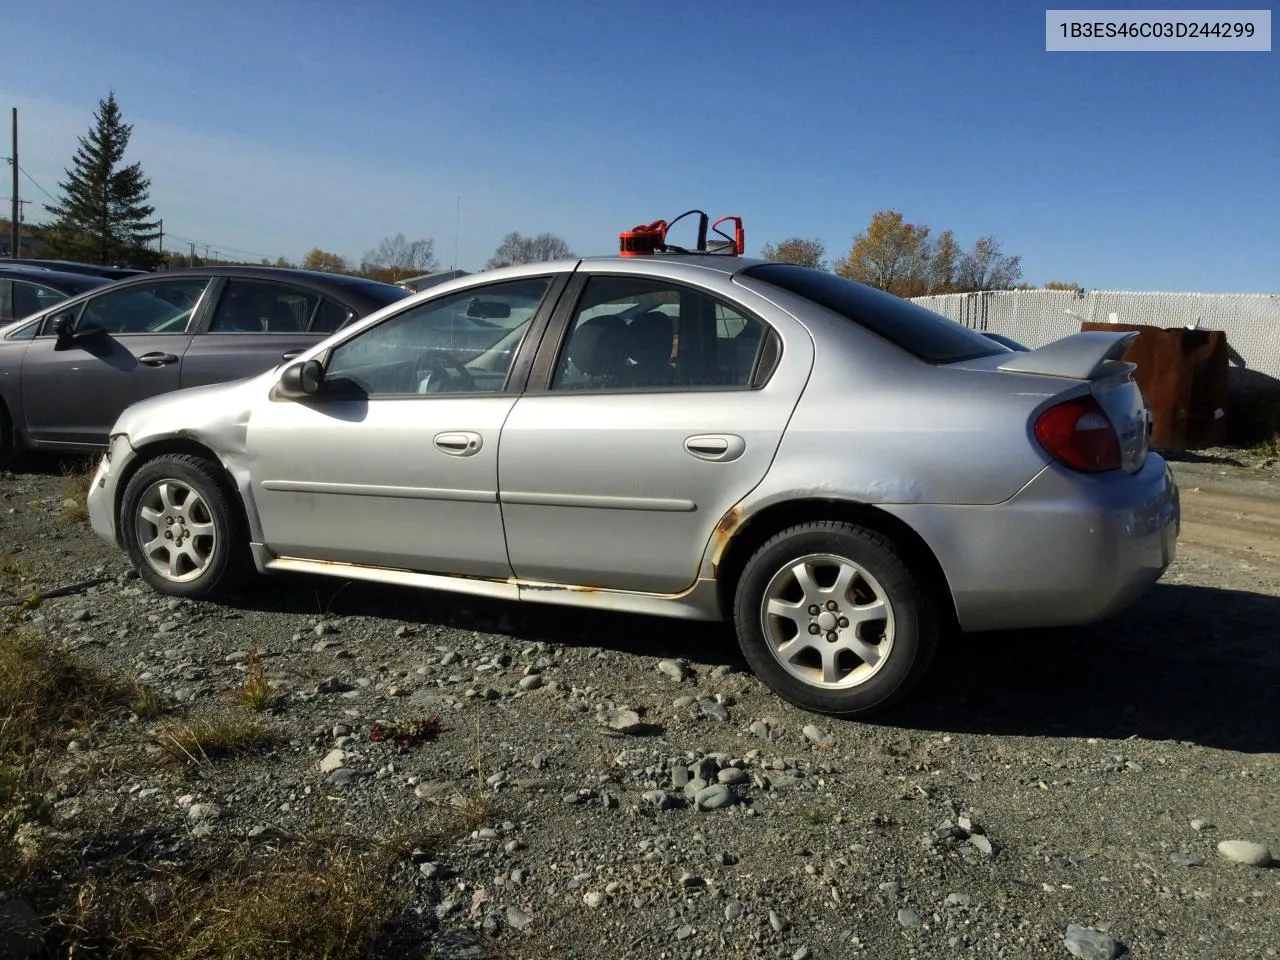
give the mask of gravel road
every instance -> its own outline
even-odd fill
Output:
[[[132,576],[123,555],[96,539],[82,522],[59,521],[65,485],[55,462],[0,476],[0,551],[10,550],[40,590],[104,576],[102,585],[42,604],[32,627],[108,673],[152,684],[189,720],[246,712],[232,701],[257,650],[282,702],[261,717],[282,738],[272,751],[188,770],[109,771],[64,792],[56,827],[137,843],[142,823],[153,855],[175,856],[223,838],[249,838],[268,847],[322,826],[381,837],[427,830],[453,795],[488,795],[492,814],[461,840],[422,852],[399,873],[412,907],[383,955],[455,957],[1021,957],[1268,958],[1280,950],[1280,870],[1236,861],[1261,856],[1242,840],[1280,856],[1280,482],[1276,466],[1222,451],[1174,463],[1187,515],[1178,559],[1161,583],[1125,615],[1089,628],[966,637],[947,645],[926,684],[905,704],[872,723],[829,722],[785,706],[747,673],[726,627],[513,605],[323,579],[274,578],[224,606],[159,598]],[[446,728],[438,738],[404,747],[369,737],[375,725],[420,721],[435,713]],[[103,729],[68,744],[67,772],[127,732]],[[156,721],[137,719],[127,734],[136,740]]]

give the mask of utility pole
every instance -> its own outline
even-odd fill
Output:
[[[12,107],[12,154],[11,158],[12,170],[11,258],[15,259],[19,258],[20,228],[19,172],[18,147],[18,114],[17,107]]]
[[[196,258],[196,246],[194,242],[190,242],[190,251],[189,266],[193,266]]]
[[[164,234],[163,219],[162,217],[159,221],[158,250],[163,255],[163,238]]]

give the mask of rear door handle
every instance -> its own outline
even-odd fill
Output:
[[[138,357],[139,363],[150,366],[159,367],[177,362],[178,358],[176,355],[156,351],[144,354]]]
[[[479,452],[483,445],[482,437],[477,433],[465,431],[449,432],[437,434],[434,438],[435,446],[443,452],[450,455],[462,457],[471,456]]]
[[[728,434],[724,435],[699,435],[688,437],[684,443],[685,451],[696,458],[714,462],[725,462],[738,459],[745,450],[745,439],[736,435]]]

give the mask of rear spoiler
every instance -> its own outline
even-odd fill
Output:
[[[1133,341],[1139,336],[1139,331],[1084,331],[1059,339],[1035,350],[1015,353],[997,367],[1003,371],[1060,377],[1081,380],[1093,380],[1113,372]]]

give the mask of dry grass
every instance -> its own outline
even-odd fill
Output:
[[[243,848],[224,848],[200,861],[180,867],[147,867],[143,882],[122,882],[123,877],[84,877],[74,901],[60,911],[59,937],[67,955],[137,960],[160,957],[183,960],[363,960],[373,954],[375,945],[404,905],[404,896],[391,877],[397,853],[374,844],[345,840],[305,840],[263,857]],[[132,864],[121,873],[137,873],[141,864]]]
[[[0,756],[26,754],[49,741],[65,738],[69,728],[85,725],[102,714],[114,701],[116,692],[106,680],[72,660],[69,656],[12,627],[0,627]]]
[[[130,707],[133,713],[141,720],[154,720],[169,710],[169,705],[157,690],[131,676],[126,679],[126,686],[130,694]]]
[[[275,744],[276,736],[270,729],[255,721],[242,717],[230,716],[196,720],[191,722],[170,724],[157,731],[151,739],[173,760],[184,765],[205,767],[218,760],[265,750]]]
[[[140,718],[157,716],[166,708],[155,691],[135,681],[113,685],[23,629],[22,619],[33,603],[0,607],[0,887],[30,902],[44,919],[44,943],[49,956],[127,960],[368,960],[405,910],[411,886],[396,878],[410,844],[404,836],[385,842],[341,836],[280,839],[270,849],[231,842],[199,846],[198,860],[186,860],[157,826],[143,824],[140,834],[113,820],[68,833],[36,831],[20,846],[17,839],[28,825],[52,822],[45,797],[51,781],[45,772],[49,757],[65,754],[66,741],[112,712],[131,708]],[[204,766],[222,758],[267,748],[276,740],[271,731],[250,717],[234,713],[229,717],[169,722],[151,735],[166,757],[187,766]],[[30,593],[20,570],[0,557],[0,596],[19,600]],[[458,829],[475,821],[463,810],[453,817]],[[148,836],[163,845],[154,849]]]
[[[481,721],[476,717],[474,742],[476,775],[474,788],[468,791],[455,791],[448,800],[451,815],[438,821],[437,828],[441,840],[450,842],[465,836],[477,829],[501,818],[502,812],[495,795],[485,782],[484,761],[481,739]]]
[[[83,461],[77,461],[74,468],[65,464],[61,467],[62,481],[59,495],[63,503],[58,517],[62,522],[86,524],[90,521],[87,509],[87,498],[96,468],[95,460],[87,459]]]
[[[252,651],[246,661],[246,673],[238,695],[240,704],[256,712],[262,712],[277,705],[279,698],[277,693],[270,686],[266,677],[264,663],[260,652]]]
[[[70,656],[46,645],[23,629],[23,616],[37,605],[29,590],[24,572],[8,556],[0,557],[0,598],[24,602],[0,607],[0,888],[14,885],[22,859],[16,840],[19,829],[27,823],[44,821],[48,812],[44,796],[46,762],[69,740],[72,731],[92,724],[116,701],[116,691],[103,678],[73,661]]]

